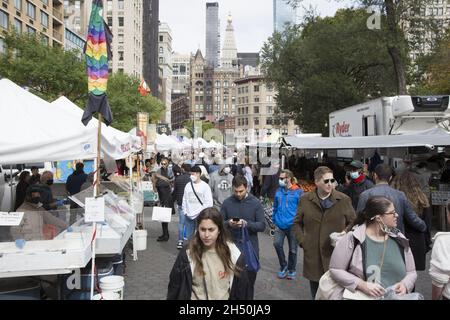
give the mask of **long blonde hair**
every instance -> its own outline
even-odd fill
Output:
[[[392,180],[391,185],[392,187],[405,193],[406,196],[416,213],[421,216],[424,208],[430,207],[429,201],[427,197],[423,192],[419,183],[417,179],[412,172],[406,170],[402,174],[398,175]]]

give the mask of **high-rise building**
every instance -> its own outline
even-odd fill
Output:
[[[171,105],[172,83],[173,68],[172,63],[172,35],[170,27],[167,23],[160,23],[159,28],[158,50],[159,56],[158,61],[159,65],[162,69],[163,89],[162,102],[166,105],[166,110],[162,120],[164,123],[171,124]]]
[[[41,0],[25,1],[19,0],[11,1],[3,0],[0,9],[0,54],[5,48],[5,44],[2,38],[3,31],[7,33],[12,32],[22,33],[39,34],[43,42],[49,45],[63,47],[64,43],[64,9],[63,2],[59,0]]]
[[[144,78],[151,90],[151,92],[154,97],[158,97],[159,68],[158,63],[158,38],[159,16],[159,0],[145,0],[143,3],[143,26],[142,30],[143,50],[143,74]]]
[[[250,66],[255,68],[258,66],[259,62],[259,53],[257,52],[255,53],[237,53],[238,62],[238,66],[241,67]]]
[[[419,20],[433,20],[438,32],[442,37],[449,30],[450,22],[450,0],[436,0],[422,6],[422,8],[416,12],[411,11],[410,9],[408,22],[401,23],[404,29],[407,38],[413,45],[410,51],[410,58],[414,61],[421,55],[430,53],[432,49],[431,45],[433,41],[430,40],[436,36],[431,32],[424,32],[422,27],[420,27],[420,22],[418,28],[409,23],[409,21],[413,21],[415,17]]]
[[[219,67],[220,45],[220,31],[219,10],[219,6],[218,2],[207,2],[206,5],[206,55],[205,57],[208,64],[213,67]]]
[[[282,32],[285,28],[287,24],[296,24],[296,11],[288,2],[288,0],[273,0],[273,16],[274,32]]]
[[[86,39],[82,37],[76,32],[75,32],[67,27],[65,27],[65,31],[64,35],[65,39],[64,44],[64,49],[68,51],[73,50],[78,51],[78,56],[81,58],[83,54],[84,46],[85,48]]]
[[[112,47],[113,56],[110,65],[111,72],[121,72],[141,78],[143,74],[143,3],[148,2],[141,0],[127,0],[125,6],[125,0],[107,0],[103,2],[104,7],[103,12],[103,16],[113,34]],[[66,27],[83,38],[87,36],[87,31],[92,5],[92,0],[64,0],[65,10],[64,14]]]
[[[143,0],[127,0],[126,6],[124,0],[116,0],[118,1],[106,0],[106,20],[112,32],[113,36],[112,48],[113,56],[111,67],[113,72],[123,72],[127,74],[132,75],[138,78],[142,78],[143,72],[143,8]]]
[[[233,27],[231,14],[229,14],[227,20],[227,26],[226,28],[224,42],[222,50],[221,63],[221,68],[236,68],[238,64],[237,50],[236,45],[234,34],[234,29]]]
[[[92,0],[64,0],[64,22],[66,27],[81,37],[86,38],[88,25],[90,16],[90,11],[92,3]],[[105,12],[104,13],[104,17],[106,17]]]
[[[273,86],[266,83],[263,75],[247,75],[235,81],[237,92],[237,112],[235,118],[235,127],[237,136],[248,138],[249,142],[253,139],[262,138],[266,135],[270,135],[276,132],[278,135],[290,135],[300,133],[299,127],[294,124],[293,120],[288,117],[276,117],[276,96],[277,92]]]
[[[233,68],[212,68],[207,63],[199,49],[191,59],[189,93],[191,111],[196,119],[204,118],[211,121],[215,121],[225,116],[234,116],[236,107],[236,87],[234,81],[239,78],[239,70],[237,67]]]
[[[186,94],[189,86],[190,70],[190,60],[191,56],[188,54],[184,54],[174,53],[172,56],[172,67],[173,71],[172,82],[172,101],[178,98],[182,95]]]

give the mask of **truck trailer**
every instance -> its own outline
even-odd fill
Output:
[[[449,95],[441,96],[405,96],[383,97],[352,106],[333,112],[329,114],[329,137],[371,136],[378,135],[389,135],[415,133],[431,129],[438,128],[449,131],[450,108],[449,101]]]

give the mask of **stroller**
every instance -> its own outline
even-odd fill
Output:
[[[269,230],[269,234],[270,236],[274,236],[275,232],[275,225],[272,220],[272,215],[273,209],[272,204],[268,198],[264,198],[262,201],[262,207],[263,205],[265,219]]]

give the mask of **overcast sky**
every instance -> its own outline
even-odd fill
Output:
[[[159,17],[159,21],[168,23],[172,31],[172,47],[174,51],[181,53],[186,53],[195,52],[199,47],[205,54],[205,22],[206,2],[219,2],[219,13],[221,36],[221,48],[222,48],[226,24],[226,19],[229,12],[232,14],[237,48],[239,52],[258,52],[261,48],[263,44],[273,32],[273,0],[218,0],[214,1],[198,0],[160,0]],[[332,16],[338,8],[350,6],[351,0],[304,0],[303,5],[307,7],[312,4],[321,16]],[[300,10],[297,15],[302,16],[304,11]]]

